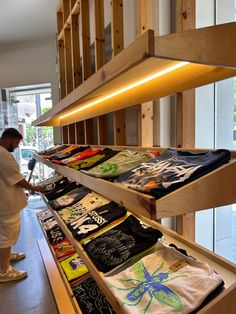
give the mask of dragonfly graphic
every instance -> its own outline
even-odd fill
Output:
[[[146,306],[142,311],[143,314],[146,314],[153,303],[156,300],[163,304],[171,307],[176,311],[182,310],[184,306],[182,299],[172,290],[166,285],[167,282],[179,277],[185,277],[188,275],[181,275],[169,278],[169,275],[173,272],[170,268],[168,272],[160,272],[163,267],[164,263],[162,262],[160,266],[151,274],[148,271],[141,261],[132,266],[132,268],[136,278],[124,279],[118,280],[121,282],[137,282],[137,285],[127,288],[122,288],[111,286],[117,290],[130,291],[125,297],[126,301],[122,303],[131,306],[135,306],[139,304],[143,297],[147,293],[150,298]]]

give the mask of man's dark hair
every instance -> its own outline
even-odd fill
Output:
[[[19,131],[14,128],[9,128],[7,129],[3,132],[1,137],[2,139],[7,138],[17,138],[21,140],[23,139],[23,135],[22,137],[21,133],[17,132]]]

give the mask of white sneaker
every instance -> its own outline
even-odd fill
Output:
[[[10,261],[17,261],[21,260],[25,258],[25,254],[23,253],[15,252],[11,252],[10,259]]]
[[[20,271],[16,269],[11,266],[10,265],[6,273],[0,273],[0,283],[8,282],[13,281],[19,280],[24,278],[27,277],[28,273],[24,271]]]

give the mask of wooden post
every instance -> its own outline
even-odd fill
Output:
[[[72,63],[71,44],[71,38],[70,29],[66,29],[64,30],[65,42],[65,51],[64,49],[65,55],[65,61],[66,79],[66,93],[68,94],[73,90],[73,86],[72,67]]]
[[[85,136],[84,127],[84,123],[82,120],[81,122],[78,122],[74,125],[76,125],[76,144],[85,144]]]
[[[153,147],[153,101],[151,101],[140,105],[139,134],[139,145],[146,147]],[[140,36],[149,29],[153,29],[153,9],[152,0],[138,0],[136,8],[137,26],[137,35]]]
[[[78,16],[77,14],[71,16],[71,40],[72,60],[73,80],[73,89],[74,89],[79,85],[80,85],[82,81],[82,77],[80,67],[80,49],[79,30]]]
[[[85,81],[91,74],[91,61],[90,40],[90,34],[89,13],[89,0],[81,0],[80,3],[80,24],[81,22],[80,28],[82,35],[82,63],[83,81]]]
[[[195,147],[195,90],[188,90],[188,91],[181,93],[177,95],[177,147]],[[195,0],[176,0],[176,31],[179,32],[194,29],[195,27]],[[183,235],[187,238],[193,241],[195,240],[195,212],[190,214],[183,215],[181,216],[177,216],[177,231]]]
[[[113,57],[117,55],[118,53],[124,49],[124,41],[123,18],[123,0],[112,0],[111,3],[112,16],[111,23],[112,50],[112,55]],[[113,122],[114,128],[114,145],[125,145],[126,143],[125,120],[125,110],[120,110],[116,112],[115,111],[113,116],[114,118]]]
[[[75,144],[76,140],[75,142],[75,125],[74,123],[69,125],[68,126],[68,132],[69,138],[68,140],[69,144]]]

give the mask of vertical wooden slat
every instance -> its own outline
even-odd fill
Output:
[[[70,10],[71,12],[77,0],[70,0]]]
[[[83,81],[85,81],[91,74],[91,61],[90,40],[90,33],[89,12],[89,0],[81,0],[80,3],[80,26],[82,37],[82,63]]]
[[[74,144],[76,143],[75,136],[76,135],[75,132],[75,125],[74,123],[69,125],[68,126],[68,133],[69,137],[68,141],[70,144]]]
[[[106,115],[102,115],[102,116],[97,117],[97,122],[98,138],[98,145],[104,145],[108,144],[106,143],[107,135],[106,137],[107,129],[107,120]]]
[[[62,140],[63,144],[68,144],[69,143],[68,132],[68,126],[63,126],[62,129]]]
[[[81,122],[77,122],[76,125],[76,144],[85,144],[85,138],[84,127],[84,123],[82,120]]]
[[[94,144],[93,135],[93,119],[87,119],[89,120],[85,120],[85,143],[88,144]]]
[[[67,19],[69,15],[70,9],[70,5],[69,0],[63,0],[63,21],[65,25]]]
[[[104,65],[105,61],[105,45],[104,24],[104,1],[102,0],[95,0],[94,3],[95,23],[95,67],[96,71],[102,67]]]
[[[177,95],[177,147],[195,147],[195,90],[190,90]],[[177,0],[176,3],[176,31],[183,31],[190,30],[195,28],[195,0]],[[177,218],[177,231],[182,234],[187,238],[193,241],[195,240],[195,213],[179,216]]]
[[[58,11],[57,14],[57,29],[58,35],[59,35],[63,27],[63,15],[62,11]]]
[[[123,17],[123,0],[112,0],[111,3],[112,16],[111,21],[111,29],[112,51],[112,57],[116,56],[118,53],[124,49],[124,40]],[[126,143],[125,120],[125,110],[121,110],[117,112],[114,112],[114,144],[117,145],[125,145]]]
[[[64,30],[65,40],[65,59],[66,77],[66,93],[69,94],[73,89],[73,83],[72,68],[72,64],[71,45],[71,38],[70,29],[66,29]]]
[[[59,64],[60,82],[60,99],[63,99],[66,95],[66,89],[65,72],[65,65],[64,48],[64,42],[63,40],[59,40],[58,45],[59,60]]]
[[[138,141],[140,146],[149,147],[153,147],[153,101],[151,101],[140,105],[140,109],[139,132],[139,139]],[[153,29],[153,9],[152,0],[136,0],[136,11],[137,29],[137,33],[139,37],[141,35],[149,29]],[[156,12],[155,16],[158,16],[158,12]],[[155,122],[158,123],[158,121]]]
[[[125,145],[126,141],[126,134],[125,117],[125,110],[119,110],[114,113],[114,131],[115,135],[114,140],[114,145]]]
[[[74,89],[79,85],[80,85],[82,81],[82,77],[80,67],[80,47],[79,34],[79,30],[78,15],[72,15],[71,18],[71,41],[72,57],[72,61],[73,81],[73,89]]]

